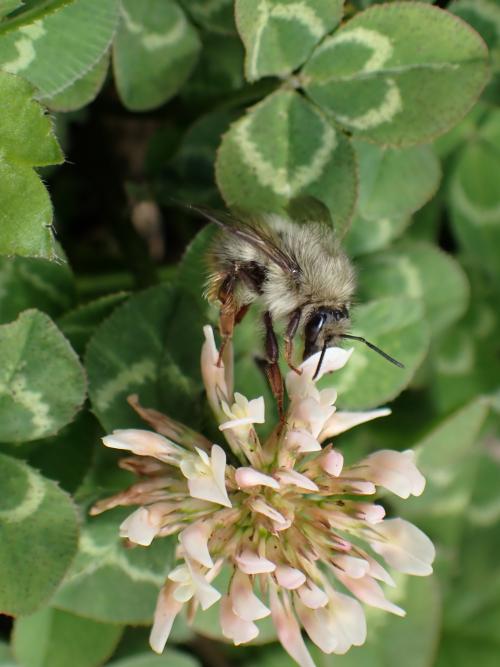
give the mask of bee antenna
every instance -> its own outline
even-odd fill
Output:
[[[395,359],[375,345],[364,338],[359,336],[352,335],[346,334],[341,334],[340,337],[359,341],[365,344],[370,348],[379,354],[387,360],[400,368],[405,368],[404,364],[403,364]]]
[[[312,380],[315,380],[318,375],[320,371],[321,367],[326,351],[328,344],[329,341],[325,341],[325,342],[321,351],[321,354],[314,374]]]

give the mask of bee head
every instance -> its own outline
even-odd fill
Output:
[[[323,349],[329,342],[342,335],[348,329],[349,323],[349,312],[346,305],[336,308],[322,306],[314,310],[309,317],[305,325],[304,332],[304,360],[313,354]]]
[[[326,350],[331,342],[340,339],[349,339],[359,341],[363,343],[393,364],[404,369],[403,364],[363,337],[347,333],[350,322],[348,309],[345,305],[337,308],[323,306],[315,309],[309,316],[304,327],[304,360],[313,354],[322,351],[313,378],[314,380],[320,371]]]

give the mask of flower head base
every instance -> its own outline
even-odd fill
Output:
[[[357,464],[345,467],[342,454],[324,441],[353,426],[389,413],[384,409],[361,413],[338,412],[335,407],[336,393],[333,389],[318,389],[313,376],[318,360],[317,354],[303,363],[301,376],[291,370],[285,381],[290,402],[285,424],[262,443],[252,425],[264,422],[264,401],[232,393],[231,356],[225,355],[226,365],[219,365],[212,329],[205,326],[206,341],[202,351],[202,373],[210,403],[228,445],[239,465],[228,464],[224,449],[216,444],[209,446],[203,436],[140,406],[134,397],[132,404],[149,423],[159,424],[172,439],[142,430],[118,431],[102,440],[107,446],[131,450],[135,455],[122,464],[145,478],[126,491],[95,505],[93,514],[120,504],[141,506],[122,523],[121,535],[145,547],[156,537],[178,534],[177,565],[169,574],[158,600],[150,642],[155,652],[163,651],[175,617],[185,604],[193,615],[199,605],[202,611],[219,602],[222,634],[237,645],[253,640],[259,633],[258,620],[271,615],[280,642],[301,667],[314,667],[300,629],[324,652],[341,654],[365,641],[366,625],[362,603],[404,616],[404,611],[386,598],[379,581],[394,586],[394,580],[378,559],[405,574],[430,575],[435,548],[422,531],[402,519],[385,519],[385,509],[371,500],[379,485],[403,498],[423,493],[425,481],[415,465],[412,452],[382,451],[371,454]],[[330,347],[325,354],[321,374],[337,370],[346,364],[352,352]],[[227,591],[219,591],[215,579],[224,565],[233,571]]]

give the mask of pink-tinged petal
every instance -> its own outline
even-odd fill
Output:
[[[282,604],[274,588],[271,588],[270,593],[271,612],[274,625],[276,629],[278,637],[283,647],[292,658],[298,663],[300,667],[316,667],[311,657],[302,637],[300,627],[290,608],[285,608]]]
[[[297,449],[300,453],[304,453],[316,451],[320,451],[321,447],[320,443],[307,431],[304,429],[296,429],[289,432],[286,437],[285,444],[287,450]]]
[[[335,649],[338,643],[336,638],[332,633],[328,631],[328,611],[323,608],[313,610],[296,600],[295,604],[295,608],[300,621],[307,633],[309,637],[320,649],[324,654],[331,654]]]
[[[154,515],[145,507],[140,507],[125,519],[120,526],[120,536],[128,539],[132,542],[144,546],[149,546],[154,538],[158,533],[160,529],[160,525],[155,519]]]
[[[363,558],[368,562],[370,567],[368,574],[375,579],[382,581],[390,586],[395,587],[396,585],[394,580],[387,570],[380,565],[377,561],[368,554],[364,553]]]
[[[249,504],[252,510],[263,515],[268,517],[272,521],[279,525],[284,525],[289,523],[287,519],[279,512],[260,498],[252,498]]]
[[[432,563],[435,557],[435,547],[429,538],[422,531],[412,524],[400,518],[386,520],[376,527],[373,532],[373,536],[369,542],[374,551],[385,559],[387,563],[395,569],[403,573],[420,576],[426,576],[432,573]]]
[[[310,479],[304,475],[294,470],[275,472],[275,476],[279,481],[281,485],[290,485],[313,492],[319,491],[319,487]]]
[[[337,574],[337,578],[343,583],[345,587],[364,603],[374,607],[379,608],[403,617],[407,614],[405,611],[387,599],[381,587],[375,580],[368,576],[358,579],[354,579],[342,574]]]
[[[375,410],[360,412],[354,412],[338,411],[333,414],[326,423],[320,435],[320,442],[332,437],[334,437],[358,425],[377,418],[390,415],[392,411],[388,408],[381,408]]]
[[[344,460],[343,455],[339,451],[331,449],[326,454],[319,457],[318,461],[323,470],[332,476],[337,477],[341,474],[343,466]]]
[[[336,347],[331,347],[326,350],[320,370],[313,382],[317,382],[326,374],[343,368],[349,359],[353,351],[353,348],[346,350]],[[302,363],[300,367],[303,376],[312,379],[316,371],[316,369],[322,352],[317,352]]]
[[[383,506],[371,503],[356,503],[355,507],[356,511],[356,517],[361,519],[372,525],[378,524],[383,521],[386,512]]]
[[[373,481],[376,485],[383,486],[393,493],[405,499],[411,495],[420,496],[425,487],[425,479],[414,463],[414,453],[410,450],[403,452],[388,450],[381,450],[370,455],[358,464],[363,478]]]
[[[205,341],[202,347],[201,356],[201,372],[209,403],[216,414],[221,414],[220,397],[228,399],[229,391],[226,381],[224,364],[217,366],[219,354],[216,345],[213,331],[210,326],[205,326],[203,330],[205,337]]]
[[[328,629],[337,640],[337,645],[334,651],[337,654],[345,654],[351,646],[361,646],[366,640],[366,621],[363,609],[359,603],[350,596],[331,590],[329,595],[330,601],[328,606],[329,616]]]
[[[346,478],[344,480],[349,489],[351,493],[361,495],[372,495],[376,493],[376,487],[372,482],[359,480],[354,480]]]
[[[257,626],[253,622],[244,620],[234,613],[232,607],[231,602],[228,596],[224,596],[221,600],[220,607],[220,622],[223,635],[227,638],[232,640],[234,645],[238,645],[249,642],[257,637],[259,633]]]
[[[276,565],[271,561],[265,558],[261,557],[256,553],[249,550],[243,550],[235,559],[239,569],[246,574],[254,575],[255,574],[268,573],[272,572],[276,569]]]
[[[188,557],[206,567],[211,568],[214,564],[209,552],[208,545],[208,540],[212,530],[210,525],[206,522],[198,522],[189,526],[179,534],[179,541]]]
[[[253,592],[252,584],[250,578],[239,570],[236,570],[232,579],[230,589],[230,597],[233,612],[242,619],[246,621],[253,621],[267,617],[271,612]]]
[[[154,618],[154,622],[151,631],[149,641],[152,650],[159,654],[163,652],[176,616],[182,608],[182,604],[174,599],[173,594],[176,585],[169,582],[161,589],[158,598]]]
[[[279,585],[288,590],[294,590],[302,586],[306,582],[306,577],[303,572],[295,568],[285,565],[277,565],[275,573],[276,579]]]
[[[276,490],[280,488],[279,482],[272,477],[250,467],[241,467],[235,470],[235,478],[238,485],[241,489],[249,488],[261,485],[276,489]]]
[[[160,434],[151,431],[139,429],[125,429],[123,430],[116,430],[110,435],[103,437],[102,441],[106,447],[123,450],[128,450],[138,455],[145,456],[149,456],[161,459],[167,457],[170,461],[172,457],[178,458],[184,450]]]
[[[191,568],[191,573],[193,585],[195,590],[194,594],[199,602],[201,607],[204,611],[220,600],[221,595],[217,589],[210,585],[202,574]]]
[[[317,609],[326,606],[328,602],[328,597],[326,593],[310,580],[307,580],[305,584],[297,589],[297,593],[302,603],[311,609]]]
[[[369,563],[364,559],[346,554],[339,554],[332,559],[332,562],[349,577],[356,579],[364,577],[369,572]]]

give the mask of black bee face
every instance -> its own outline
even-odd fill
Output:
[[[307,322],[304,329],[304,342],[305,342],[303,359],[306,359],[323,348],[324,344],[347,330],[349,322],[349,311],[345,305],[339,308],[321,307],[314,311]]]

